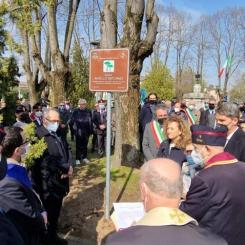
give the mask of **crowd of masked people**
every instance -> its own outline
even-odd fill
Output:
[[[105,151],[106,117],[105,101],[101,100],[96,103],[92,111],[87,108],[87,103],[85,99],[80,99],[76,108],[72,108],[69,101],[61,102],[57,108],[51,108],[46,104],[41,102],[36,104],[31,107],[25,100],[18,102],[15,112],[15,122],[11,125],[6,126],[6,120],[0,127],[0,152],[1,156],[0,175],[1,179],[0,184],[0,221],[1,225],[0,234],[0,244],[22,245],[23,244],[33,245],[44,244],[67,244],[67,241],[57,234],[57,226],[64,197],[69,193],[69,178],[73,173],[73,168],[74,164],[88,164],[88,141],[91,134],[93,138],[93,151],[97,151],[98,157],[102,157]],[[47,148],[31,167],[27,167],[23,161],[30,148],[31,143],[27,141],[24,129],[29,123],[34,123],[36,137],[45,141]],[[76,142],[76,161],[72,158],[71,149],[67,140],[67,134],[70,129],[71,140]]]
[[[140,111],[140,126],[142,151],[145,159],[141,172],[140,183],[141,196],[146,213],[144,217],[135,225],[108,237],[107,244],[176,244],[225,245],[241,245],[245,240],[245,224],[242,218],[245,214],[245,200],[242,194],[245,183],[245,135],[244,131],[245,117],[245,104],[239,105],[229,102],[218,102],[211,98],[200,108],[193,102],[185,103],[181,101],[159,101],[156,94],[151,93]],[[69,192],[69,178],[73,173],[73,165],[89,164],[88,153],[88,141],[92,135],[92,151],[97,151],[98,157],[103,156],[105,151],[106,121],[106,102],[102,100],[95,104],[93,110],[89,110],[86,99],[80,99],[76,108],[72,108],[69,101],[64,101],[56,108],[48,108],[46,104],[38,103],[32,107],[25,101],[17,105],[15,113],[16,121],[13,125],[6,127],[0,126],[0,221],[1,225],[0,234],[0,244],[67,244],[67,241],[57,235],[57,226],[63,199]],[[47,147],[41,157],[37,159],[32,167],[28,168],[24,164],[23,160],[30,147],[23,130],[25,126],[32,122],[36,125],[35,133],[38,139],[44,139]],[[68,130],[76,146],[75,158],[73,161],[70,147],[67,141]],[[115,138],[115,117],[112,116],[112,134]],[[114,140],[112,136],[112,145]]]
[[[141,169],[139,185],[141,197],[145,211],[144,216],[128,228],[109,235],[105,240],[106,245],[146,244],[163,245],[191,244],[200,245],[240,245],[245,244],[245,199],[243,193],[245,182],[245,105],[228,102],[217,102],[212,98],[200,108],[193,102],[187,103],[180,101],[158,101],[157,95],[152,93],[148,96],[147,100],[141,109],[140,118],[141,141],[145,162]]]

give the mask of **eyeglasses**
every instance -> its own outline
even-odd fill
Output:
[[[55,122],[59,123],[61,121],[59,120],[51,120],[47,118],[46,119],[46,120],[52,123],[57,123]]]

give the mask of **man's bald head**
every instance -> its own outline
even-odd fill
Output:
[[[145,183],[151,192],[157,195],[170,199],[177,199],[181,197],[183,189],[181,170],[179,164],[169,159],[163,158],[157,158],[159,159],[154,159],[147,162],[142,166],[141,171],[141,176],[140,180],[141,184]]]

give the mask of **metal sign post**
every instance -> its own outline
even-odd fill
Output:
[[[111,96],[111,92],[108,92],[107,105],[107,120],[106,139],[106,197],[105,214],[105,218],[108,220],[110,217],[110,177],[111,159],[111,102],[112,104]]]
[[[110,217],[110,182],[111,152],[111,116],[112,92],[128,92],[129,64],[129,49],[125,48],[121,49],[92,49],[90,52],[90,58],[89,87],[90,91],[97,92],[108,92],[107,107],[107,123],[106,150],[106,181],[105,214],[105,218],[108,220]]]

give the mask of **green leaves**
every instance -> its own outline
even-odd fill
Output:
[[[33,123],[26,125],[23,132],[25,140],[31,143],[30,144],[28,151],[23,160],[24,160],[25,166],[29,168],[35,164],[37,159],[41,157],[46,149],[47,149],[47,145],[44,139],[45,138],[39,139],[37,138],[35,132],[36,127],[34,123]]]
[[[72,60],[71,69],[72,77],[70,82],[66,83],[67,92],[67,96],[73,105],[77,105],[78,100],[81,98],[85,98],[90,106],[91,104],[92,106],[94,98],[93,93],[89,91],[89,65],[88,60],[85,56],[84,58],[83,52],[80,46],[77,42],[75,42],[74,47],[72,51]]]
[[[161,99],[171,99],[174,95],[174,79],[171,74],[169,69],[165,66],[164,66],[162,62],[158,61],[156,61],[153,65],[151,71],[146,75],[145,79],[141,85],[141,87],[146,89],[148,93],[153,92],[157,93],[158,97]]]

